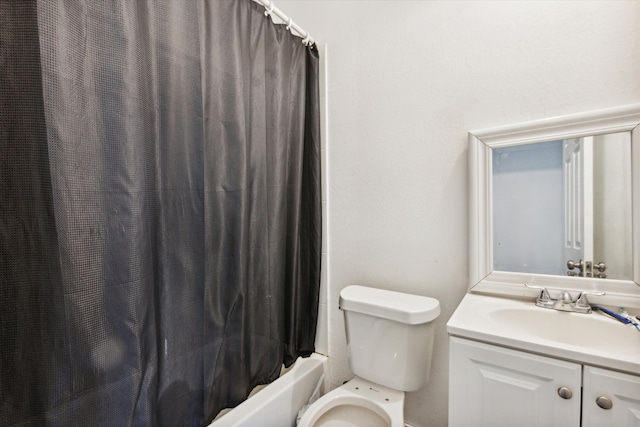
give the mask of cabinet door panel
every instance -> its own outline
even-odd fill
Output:
[[[450,341],[450,380],[449,423],[450,427],[479,426],[545,426],[580,426],[581,365],[468,340],[452,337]],[[570,399],[561,398],[557,390],[564,386],[573,393]]]
[[[608,370],[585,366],[584,371],[583,414],[583,426],[630,426],[640,426],[640,377]],[[602,409],[595,401],[600,397],[607,399],[612,403],[611,409]]]

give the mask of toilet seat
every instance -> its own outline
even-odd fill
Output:
[[[320,427],[324,426],[345,427],[367,426],[376,427],[403,427],[404,423],[403,411],[404,397],[404,392],[391,389],[356,377],[320,398],[304,413],[298,424],[299,427]]]

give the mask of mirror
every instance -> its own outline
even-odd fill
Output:
[[[493,256],[493,269],[505,271],[631,280],[633,276],[632,270],[631,177],[631,149],[630,132],[618,133],[495,148],[492,153]]]
[[[598,289],[621,294],[638,292],[640,280],[640,104],[611,109],[541,120],[469,133],[470,207],[470,287],[477,291],[522,294],[522,284],[527,283],[562,289]]]

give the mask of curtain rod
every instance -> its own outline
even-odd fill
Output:
[[[280,18],[286,25],[287,30],[291,31],[292,29],[296,31],[303,39],[302,41],[306,46],[310,46],[312,48],[315,43],[314,39],[309,35],[311,34],[304,30],[299,26],[293,22],[294,21],[275,6],[272,0],[254,0],[262,5],[265,9],[265,16],[269,16],[272,14],[274,14]]]

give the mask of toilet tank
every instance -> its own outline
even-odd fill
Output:
[[[354,285],[345,287],[340,293],[339,305],[344,315],[349,360],[351,369],[356,376],[400,391],[412,391],[420,389],[429,381],[434,337],[434,321],[440,314],[439,300],[432,298]]]

